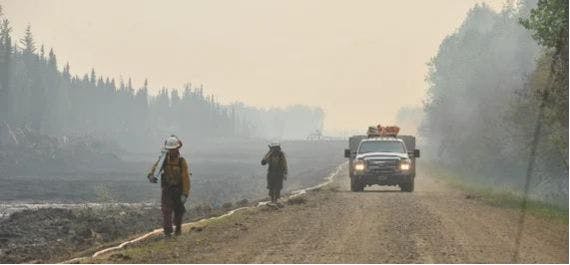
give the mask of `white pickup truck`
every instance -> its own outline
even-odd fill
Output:
[[[399,186],[403,192],[414,192],[414,181],[416,173],[416,160],[420,155],[420,151],[415,148],[415,137],[407,135],[393,136],[378,136],[370,137],[363,135],[357,135],[349,138],[349,148],[345,150],[345,157],[349,158],[349,175],[351,182],[351,191],[363,191],[366,186],[376,185]]]

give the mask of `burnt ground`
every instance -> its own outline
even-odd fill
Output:
[[[47,205],[51,203],[71,203],[73,209],[62,209],[50,208],[21,211],[0,220],[0,263],[38,262],[59,261],[83,251],[97,249],[112,243],[156,228],[160,226],[160,212],[156,206],[151,206],[159,200],[159,187],[148,183],[144,176],[155,156],[147,154],[123,156],[120,166],[111,165],[96,172],[90,171],[72,173],[22,176],[0,176],[0,201],[4,209],[21,202],[32,202]],[[258,164],[267,148],[263,143],[245,143],[234,143],[229,146],[193,150],[183,154],[190,160],[193,173],[191,198],[187,206],[190,210],[186,217],[187,221],[218,214],[237,206],[266,197],[265,180],[265,169]],[[344,161],[342,154],[343,142],[312,142],[298,141],[282,143],[289,161],[290,175],[285,185],[285,190],[292,190],[322,182],[324,177],[340,163]],[[82,203],[101,202],[103,207],[81,207]],[[137,205],[115,205],[115,203],[136,203]],[[150,202],[150,206],[141,206],[139,202]]]
[[[68,253],[76,252],[86,248],[112,241],[130,234],[151,229],[153,224],[159,222],[159,209],[143,209],[121,208],[98,210],[85,209],[79,210],[47,208],[36,210],[28,210],[15,213],[5,220],[0,221],[0,263],[37,262]]]
[[[121,202],[134,203],[158,201],[159,186],[149,184],[146,179],[146,174],[158,156],[158,147],[156,153],[138,154],[122,154],[112,162],[94,161],[89,167],[71,169],[62,165],[61,171],[53,170],[54,164],[44,171],[40,168],[34,169],[34,173],[29,171],[7,174],[0,173],[0,203],[50,203]],[[265,167],[260,166],[260,160],[267,150],[266,142],[257,140],[226,143],[213,143],[200,147],[184,146],[181,153],[189,161],[192,172],[192,192],[191,199],[194,204],[210,204],[215,208],[226,202],[235,202],[244,199],[260,198],[266,196],[265,177]],[[346,141],[284,141],[282,145],[288,159],[290,177],[284,189],[292,190],[308,185],[319,183],[328,170],[345,161],[343,150]],[[26,167],[37,167],[34,163]]]
[[[161,223],[160,209],[153,206],[110,206],[101,208],[66,209],[56,208],[49,208],[34,210],[28,210],[17,212],[0,221],[0,263],[23,263],[48,262],[65,259],[85,250],[95,250],[117,242],[119,240],[157,228]],[[188,209],[183,222],[188,222],[206,217],[218,215],[233,208],[253,204],[245,200],[235,204],[227,203],[223,207],[216,209],[201,206]]]

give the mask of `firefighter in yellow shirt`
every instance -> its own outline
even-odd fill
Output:
[[[175,227],[174,235],[180,235],[183,215],[185,211],[185,203],[190,193],[190,179],[191,173],[188,165],[185,159],[180,156],[179,150],[183,144],[176,136],[172,135],[165,142],[164,148],[168,150],[161,166],[158,165],[160,160],[155,163],[147,177],[151,183],[157,183],[158,181],[155,175],[156,170],[162,171],[161,176],[161,209],[163,217],[163,227],[165,236],[170,236],[173,231],[173,222]]]

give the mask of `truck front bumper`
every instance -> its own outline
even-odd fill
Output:
[[[389,186],[402,184],[411,182],[412,175],[408,172],[397,172],[389,174],[377,174],[369,172],[359,173],[354,173],[354,177],[357,178],[358,182],[365,185],[387,185]]]

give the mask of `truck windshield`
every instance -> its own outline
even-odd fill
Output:
[[[405,151],[404,147],[402,143],[397,141],[365,141],[367,142],[362,142],[359,148],[358,153],[361,154],[375,152],[382,152],[401,153],[405,153]]]

